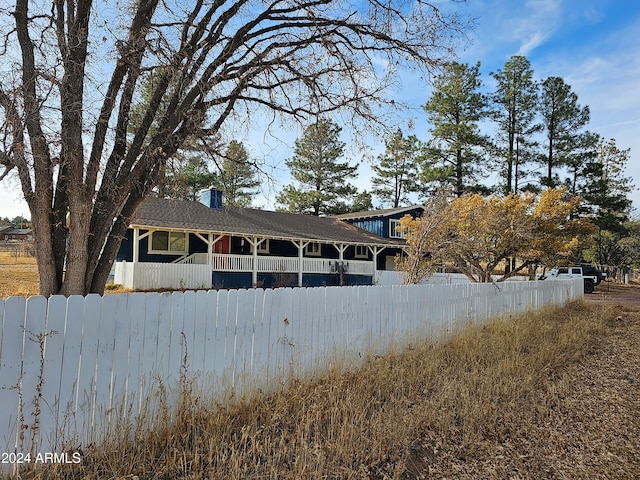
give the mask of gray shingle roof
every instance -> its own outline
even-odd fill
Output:
[[[295,240],[308,240],[326,243],[336,243],[382,245],[388,246],[403,245],[405,241],[383,238],[354,226],[335,217],[318,217],[307,215],[243,208],[234,208],[212,209],[199,202],[169,199],[150,198],[143,200],[131,222],[131,226],[150,227],[222,233],[237,235],[253,235],[262,237]]]
[[[0,232],[4,234],[5,235],[27,235],[32,233],[32,229],[22,229],[9,227],[9,229],[2,229],[0,226]]]

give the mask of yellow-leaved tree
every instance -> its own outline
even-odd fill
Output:
[[[438,265],[449,262],[453,264],[473,282],[490,282],[494,271],[499,264],[509,258],[517,258],[516,267],[500,276],[496,281],[503,281],[535,264],[552,263],[560,256],[567,256],[579,244],[581,235],[587,235],[594,230],[587,220],[570,218],[580,202],[580,198],[566,198],[566,188],[546,189],[539,196],[531,193],[484,197],[478,194],[467,195],[447,201],[439,197],[428,204],[422,217],[415,219],[406,218],[401,221],[407,243],[407,255],[399,260],[405,283],[417,283],[435,271]]]

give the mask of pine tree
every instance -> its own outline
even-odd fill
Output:
[[[546,142],[545,148],[546,152],[541,156],[540,162],[546,166],[546,174],[542,176],[541,183],[546,186],[553,187],[559,184],[559,175],[554,171],[563,166],[584,162],[583,154],[584,148],[590,144],[590,136],[581,131],[587,124],[590,118],[589,107],[579,107],[577,94],[571,91],[571,87],[565,83],[561,77],[550,77],[541,82],[540,109]]]
[[[375,175],[372,180],[372,193],[379,197],[383,202],[389,204],[393,207],[398,207],[401,202],[407,202],[409,194],[416,191],[417,187],[416,179],[418,171],[417,159],[420,149],[418,139],[414,136],[404,137],[402,132],[399,128],[385,143],[385,152],[377,157],[377,163],[372,166]]]
[[[209,135],[208,138],[190,136],[186,138],[181,148],[168,158],[161,169],[157,183],[152,194],[162,198],[170,198],[197,201],[199,190],[209,187],[215,183],[217,176],[210,170],[210,163],[205,157],[210,157],[221,149],[221,143],[217,135]],[[129,124],[128,126],[131,139],[144,121],[144,113],[148,108],[159,82],[164,69],[160,69],[153,73],[145,75],[142,81],[141,94],[137,102],[132,105]],[[149,127],[151,134],[157,133],[161,127],[159,119],[164,115],[169,107],[169,93],[160,100],[159,113]],[[175,90],[175,86],[171,85],[170,91]]]
[[[194,156],[184,157],[181,155],[175,155],[172,159],[172,161],[167,163],[157,187],[157,195],[162,198],[170,198],[186,200],[197,201],[199,191],[212,185],[216,179],[216,175],[210,171],[207,162],[200,156]]]
[[[354,177],[358,166],[350,166],[348,162],[339,162],[338,159],[343,155],[345,144],[339,140],[341,129],[338,125],[328,119],[321,119],[305,129],[301,138],[296,140],[293,157],[285,162],[298,186],[291,184],[286,186],[281,193],[277,195],[276,200],[279,204],[284,205],[284,210],[297,213],[309,213],[314,215],[343,213],[345,209],[345,200],[355,194],[357,190],[346,181]]]
[[[535,122],[538,100],[538,85],[533,79],[533,71],[529,62],[524,56],[512,56],[505,64],[503,69],[491,74],[497,82],[497,87],[491,98],[494,105],[492,116],[498,126],[498,136],[501,140],[501,144],[498,149],[498,153],[502,160],[499,165],[499,170],[504,181],[503,189],[506,194],[516,192],[521,188],[519,175],[523,170],[521,166],[527,162],[527,157],[522,156],[519,148],[520,144],[526,145],[532,143],[531,136],[540,128]]]
[[[487,138],[480,133],[479,123],[487,114],[487,99],[479,91],[481,84],[479,69],[480,63],[471,67],[467,64],[454,63],[445,66],[444,73],[435,79],[433,94],[423,108],[427,112],[429,121],[432,126],[430,130],[432,136],[423,167],[423,181],[428,182],[436,180],[442,185],[451,185],[456,196],[479,190],[477,183],[482,174],[482,159],[489,142]]]
[[[614,139],[607,141],[601,138],[596,148],[596,155],[593,160],[585,164],[581,171],[582,181],[582,188],[574,193],[584,196],[585,206],[581,213],[587,214],[601,230],[607,230],[616,234],[625,235],[625,222],[628,220],[632,201],[626,196],[632,191],[632,179],[625,176],[626,165],[629,159],[630,149],[619,150]]]
[[[373,210],[372,195],[368,191],[364,190],[356,195],[350,208],[350,212],[359,212]]]
[[[233,140],[229,143],[220,166],[220,172],[216,183],[223,193],[224,204],[228,206],[239,207],[246,207],[250,206],[256,194],[256,190],[260,184],[258,177],[258,172],[256,167],[249,157],[247,150],[241,142]]]

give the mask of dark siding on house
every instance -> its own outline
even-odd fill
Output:
[[[129,262],[133,261],[133,230],[128,228],[125,233],[125,237],[122,241],[118,252],[116,256],[116,262],[125,261]]]
[[[269,239],[269,253],[258,252],[262,256],[298,257],[298,248],[291,241],[284,240]],[[140,239],[139,252],[139,262],[146,262],[169,263],[183,255],[175,254],[152,254],[148,252],[150,236]],[[115,261],[133,261],[133,229],[127,229]],[[231,237],[231,254],[251,255],[251,248],[249,242],[245,240],[243,245],[242,237]],[[339,252],[332,244],[320,244],[320,256],[305,254],[305,258],[339,259]],[[207,246],[197,235],[189,234],[188,246],[190,255],[194,253],[207,253]],[[371,260],[373,255],[367,250],[367,258],[355,256],[356,246],[348,246],[344,253],[345,260]],[[140,235],[145,234],[147,230],[140,230]]]
[[[383,237],[388,237],[388,229],[385,235],[384,223],[382,219],[372,219],[370,220],[361,220],[351,221],[352,224],[358,227],[380,236]]]
[[[388,213],[382,217],[372,218],[356,218],[354,219],[344,218],[345,221],[370,232],[385,238],[390,238],[390,219],[397,220],[402,219],[405,215],[409,215],[414,218],[421,216],[423,211],[422,207],[418,207],[410,210],[394,213]]]
[[[230,288],[251,288],[251,273],[212,272],[212,282],[213,288],[227,289]],[[258,285],[263,288],[296,287],[298,279],[297,274],[293,273],[282,274],[264,273],[259,272],[257,276]],[[333,286],[338,286],[340,283],[339,275],[335,274],[303,274],[303,286],[310,287]],[[365,275],[344,275],[343,278],[344,285],[352,286],[355,285],[371,285],[373,282],[373,277]]]
[[[146,262],[169,263],[183,256],[180,254],[148,254],[148,250],[150,235],[140,240],[139,245],[139,262]],[[116,257],[116,261],[133,261],[133,229],[128,229],[122,242],[120,248]],[[200,238],[193,234],[189,234],[188,245],[189,255],[195,253],[207,253],[207,246]],[[146,230],[140,230],[140,235],[146,233]]]

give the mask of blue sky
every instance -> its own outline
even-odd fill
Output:
[[[589,105],[592,119],[587,128],[607,139],[614,138],[619,149],[631,149],[627,172],[636,187],[640,181],[640,45],[637,39],[640,31],[640,3],[621,0],[469,0],[456,8],[461,13],[476,18],[476,29],[468,35],[470,44],[459,50],[459,60],[471,64],[481,62],[480,70],[487,92],[494,88],[490,73],[501,69],[511,55],[524,55],[531,63],[536,79],[542,80],[550,76],[561,76],[577,95],[581,106]],[[405,82],[405,99],[417,107],[424,104],[429,94],[428,86],[421,87],[417,80],[407,76]],[[421,139],[428,139],[426,116],[418,110],[414,110],[414,133]],[[640,192],[636,189],[631,195],[636,209],[640,209]],[[449,2],[439,1],[439,5],[448,8]]]
[[[619,149],[632,149],[626,173],[634,179],[635,186],[640,179],[640,68],[640,44],[636,38],[640,29],[640,3],[621,0],[532,0],[523,2],[504,0],[470,0],[465,8],[478,18],[476,32],[471,35],[472,45],[461,54],[461,59],[470,63],[480,60],[484,81],[490,83],[489,72],[498,70],[511,55],[525,55],[531,62],[535,77],[541,80],[551,76],[561,76],[577,95],[580,104],[590,106],[591,121],[587,128],[608,139],[615,138]],[[636,208],[640,208],[640,192],[636,190],[631,196]]]
[[[469,35],[470,44],[459,50],[459,60],[469,63],[481,62],[481,73],[487,89],[492,89],[490,73],[501,68],[511,55],[525,55],[531,62],[535,77],[541,80],[550,76],[561,76],[578,96],[579,103],[591,107],[591,121],[588,128],[606,138],[614,138],[620,149],[632,149],[626,172],[637,186],[640,179],[640,43],[636,38],[640,29],[640,3],[627,0],[469,0],[465,3],[452,3],[447,0],[434,0],[443,9],[456,8],[461,14],[476,17],[476,28]],[[268,136],[259,128],[260,120],[254,119],[251,124],[257,128],[248,132],[245,142],[255,157],[264,157],[273,168],[272,173],[277,182],[265,186],[262,197],[256,203],[268,208],[273,208],[273,197],[288,181],[284,160],[290,156],[294,139],[301,133],[293,128],[276,130],[276,137]],[[395,95],[413,107],[398,122],[404,129],[411,119],[414,125],[412,133],[424,140],[428,138],[426,117],[419,108],[429,97],[430,87],[407,70]],[[0,216],[30,215],[25,202],[20,200],[20,191],[16,181],[0,183]],[[355,184],[361,189],[370,189],[370,166],[365,162],[359,166],[359,177]],[[382,140],[371,137],[367,143],[371,154],[383,151]],[[640,209],[640,191],[636,190],[631,195],[635,208]],[[351,158],[362,159],[362,152],[354,147],[348,152]],[[346,131],[344,141],[351,143]]]

